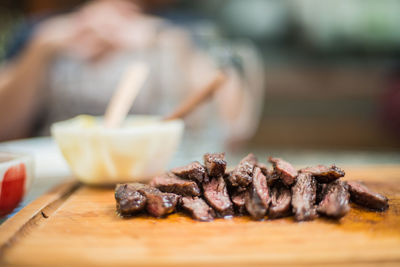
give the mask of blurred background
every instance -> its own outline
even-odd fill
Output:
[[[154,0],[150,1],[137,1],[144,13],[159,17],[187,30],[198,44],[196,37],[206,41],[207,51],[212,54],[214,48],[229,47],[233,43],[242,44],[253,52],[263,67],[252,80],[264,80],[260,103],[261,112],[255,114],[257,124],[245,139],[246,146],[252,147],[347,150],[382,150],[399,151],[400,144],[400,1],[394,0],[245,0],[214,0],[192,1],[187,0],[169,1]],[[26,27],[46,18],[74,10],[87,1],[76,0],[0,0],[0,58],[3,63],[11,59],[18,42],[26,32]],[[236,62],[231,54],[229,62],[240,70],[245,64]],[[27,135],[34,136],[42,133],[33,130]]]

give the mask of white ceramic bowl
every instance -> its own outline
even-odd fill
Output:
[[[0,152],[0,217],[12,212],[18,205],[27,193],[33,181],[34,175],[34,169],[33,158],[29,156],[5,152]]]
[[[149,116],[130,116],[120,128],[112,129],[103,127],[102,118],[82,115],[70,120],[59,122],[52,125],[51,131],[62,153],[74,174],[81,181],[88,184],[112,184],[120,182],[145,181],[165,171],[167,165],[178,147],[184,128],[183,121],[177,120],[162,122],[159,117]]]

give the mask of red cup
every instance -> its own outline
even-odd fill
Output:
[[[28,191],[33,180],[34,174],[33,160],[30,156],[10,153],[0,152],[0,218],[12,212],[18,205],[24,197]]]

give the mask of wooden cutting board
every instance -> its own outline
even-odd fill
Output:
[[[227,220],[219,219],[212,222],[197,222],[181,214],[172,215],[165,219],[157,219],[146,217],[123,219],[116,215],[113,189],[91,188],[72,181],[68,181],[30,204],[0,227],[0,265],[38,265],[43,266],[66,265],[172,265],[240,265],[290,264],[303,265],[335,265],[341,263],[360,266],[382,264],[400,266],[400,166],[376,166],[365,168],[347,168],[347,180],[360,179],[366,181],[370,187],[388,196],[390,200],[390,209],[382,214],[353,207],[350,213],[339,221],[320,219],[310,222],[296,223],[290,218],[268,221],[253,221],[245,217]]]

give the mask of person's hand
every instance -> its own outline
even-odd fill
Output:
[[[151,45],[155,35],[154,26],[156,21],[140,13],[140,11],[128,2],[116,0],[117,1],[97,1],[88,5],[73,13],[66,15],[56,17],[48,20],[41,24],[34,36],[35,47],[48,56],[51,56],[58,53],[66,53],[87,60],[96,60],[104,57],[113,52],[123,49],[139,49]]]
[[[51,56],[62,51],[74,52],[74,47],[79,39],[79,37],[84,33],[80,30],[81,26],[77,25],[77,21],[74,14],[70,15],[60,16],[50,19],[40,24],[37,30],[34,32],[31,44],[35,49],[35,51],[47,56]]]

